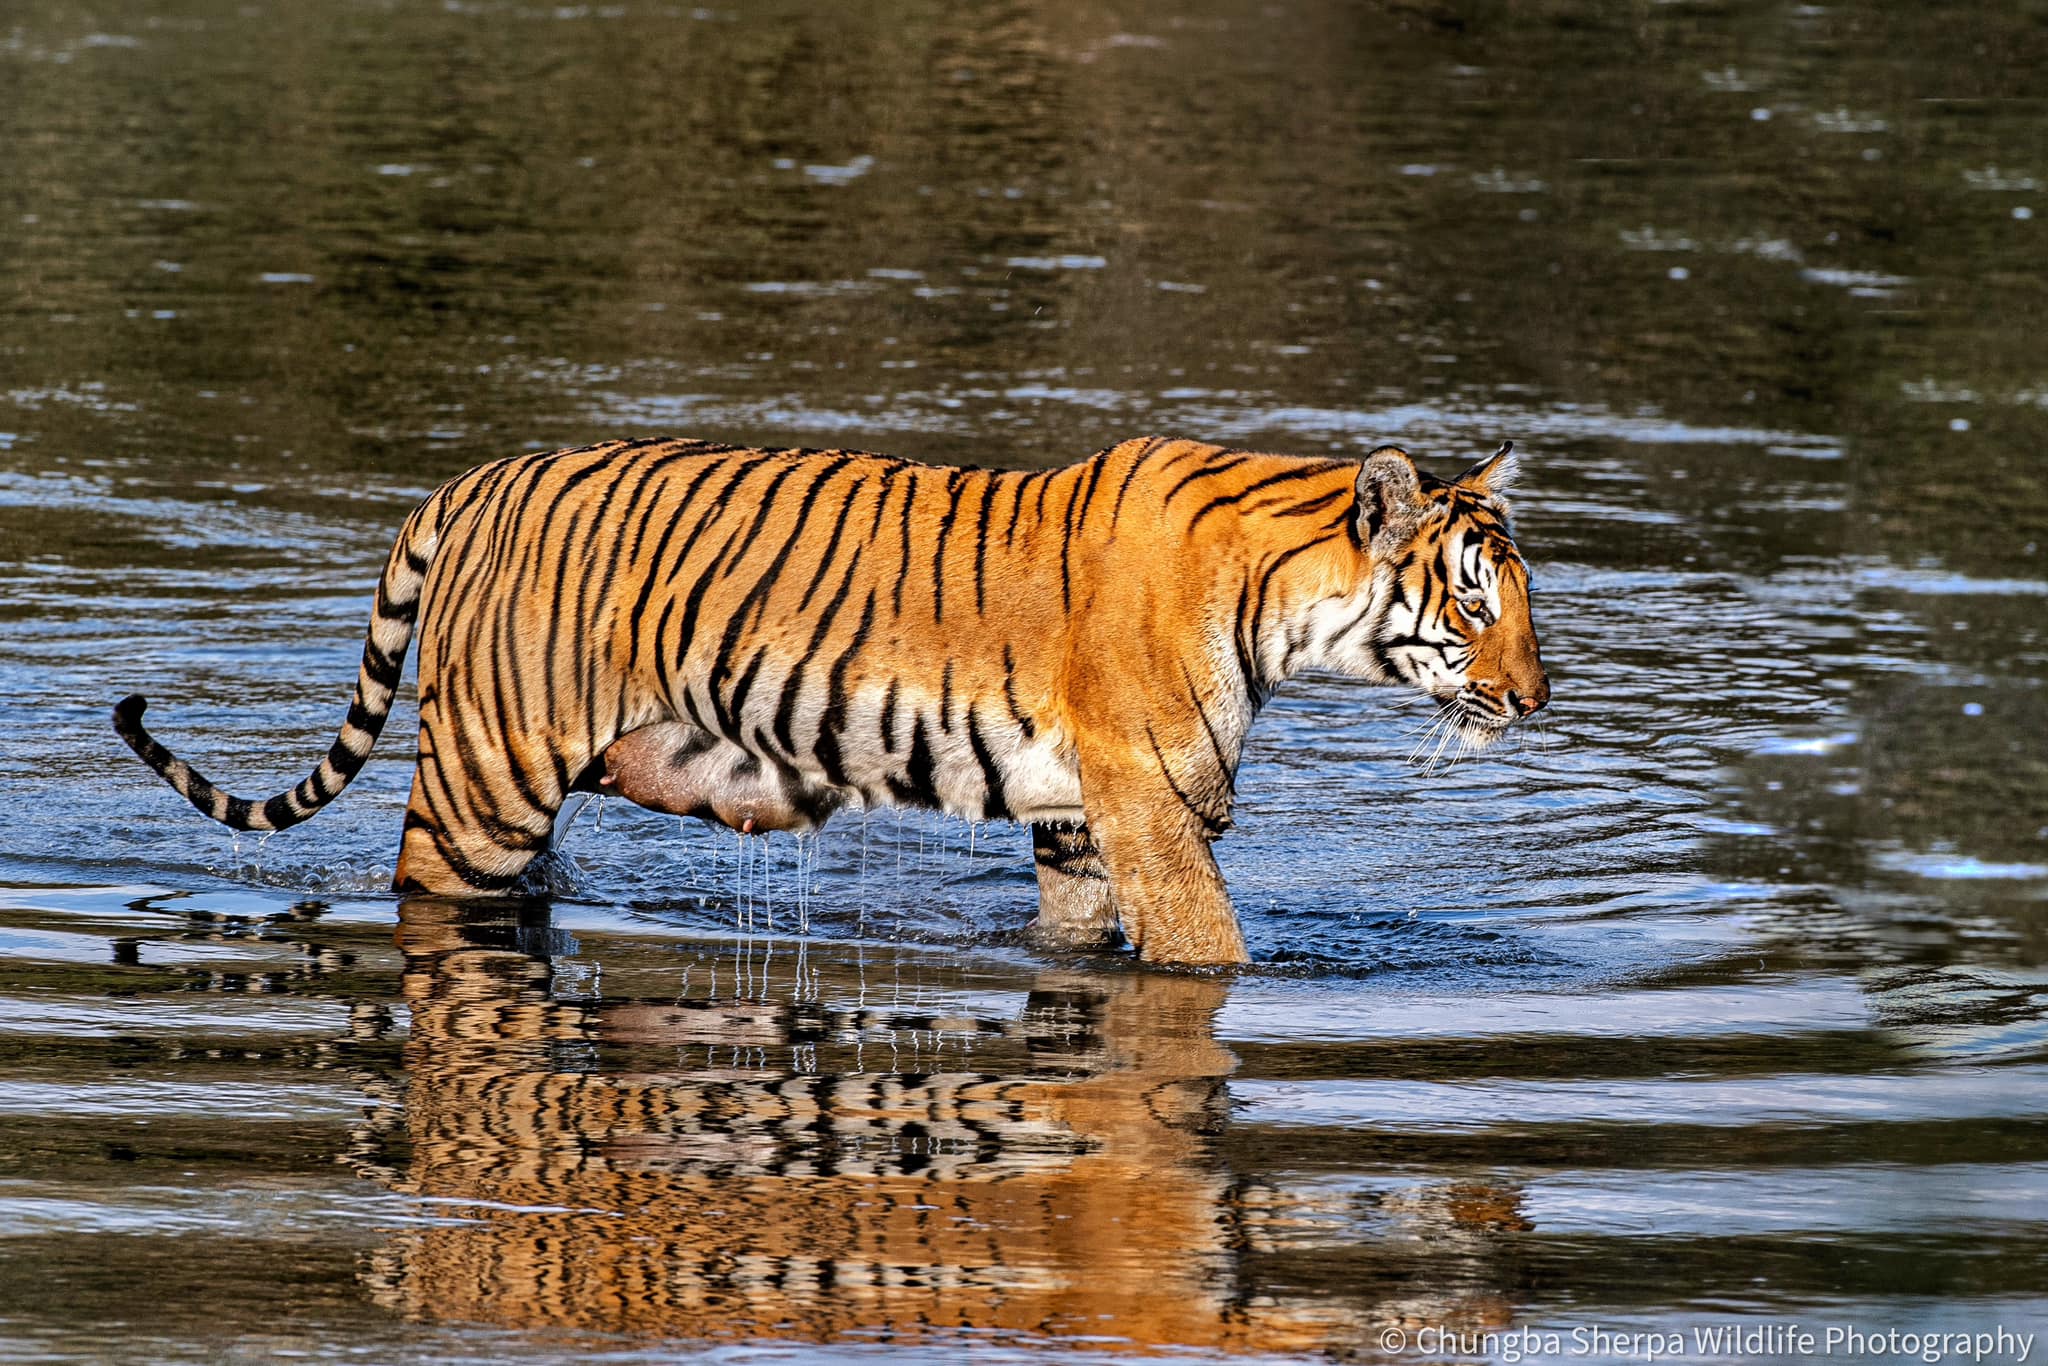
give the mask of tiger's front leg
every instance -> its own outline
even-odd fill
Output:
[[[1033,938],[1050,947],[1089,949],[1113,948],[1119,938],[1118,917],[1108,872],[1086,824],[1035,823],[1031,826],[1040,898],[1038,915],[1030,931]]]
[[[1124,934],[1147,963],[1236,964],[1248,961],[1243,937],[1210,845],[1227,823],[1227,796],[1220,812],[1207,809],[1216,802],[1197,777],[1175,776],[1152,748],[1143,753],[1082,754],[1084,805]]]

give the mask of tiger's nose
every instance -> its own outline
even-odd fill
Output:
[[[1525,694],[1510,688],[1505,696],[1509,708],[1521,716],[1526,717],[1535,713],[1547,703],[1549,696],[1547,679],[1538,681],[1535,690],[1531,693]]]

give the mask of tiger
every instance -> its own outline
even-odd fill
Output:
[[[1040,900],[1030,934],[1048,945],[1131,948],[1146,963],[1243,964],[1246,945],[1211,845],[1232,826],[1236,776],[1252,721],[1280,683],[1308,668],[1421,690],[1469,746],[1486,746],[1550,697],[1505,496],[1518,468],[1512,442],[1449,480],[1422,471],[1405,448],[1384,444],[1360,459],[1291,456],[1157,437],[1126,441],[1066,467],[1030,471],[935,465],[848,450],[756,449],[681,438],[623,441],[495,460],[441,485],[404,521],[379,582],[350,709],[326,757],[298,786],[259,802],[226,794],[148,735],[139,693],[115,706],[114,728],[146,763],[205,815],[239,830],[278,831],[308,819],[360,771],[389,714],[407,652],[418,635],[418,754],[392,887],[401,894],[495,897],[518,891],[571,793],[616,791],[651,806],[761,830],[815,828],[841,806],[912,807],[1030,825]]]

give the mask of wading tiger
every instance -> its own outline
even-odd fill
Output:
[[[1050,943],[1105,947],[1120,933],[1148,962],[1241,963],[1245,946],[1210,844],[1230,827],[1235,775],[1250,723],[1273,689],[1296,671],[1320,667],[1433,695],[1468,744],[1482,745],[1546,703],[1549,691],[1529,613],[1528,576],[1506,522],[1513,444],[1449,481],[1419,471],[1407,451],[1384,445],[1360,461],[1263,454],[1185,441],[1143,438],[1063,468],[1030,472],[943,467],[853,452],[741,449],[693,440],[624,442],[504,459],[452,479],[406,520],[381,577],[350,713],[323,762],[296,788],[258,803],[224,793],[146,734],[141,695],[115,707],[115,728],[145,761],[207,816],[241,830],[281,830],[315,814],[359,772],[388,715],[406,651],[418,633],[419,752],[394,881],[398,892],[505,895],[549,844],[558,810],[574,791],[616,791],[650,807],[756,830],[814,828],[841,805],[918,807],[1031,824],[1040,892],[1035,933]]]

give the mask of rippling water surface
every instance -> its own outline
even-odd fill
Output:
[[[1409,1358],[1506,1355],[1501,1334],[1668,1333],[1746,1322],[1927,1333],[2048,1330],[2048,351],[2048,128],[2038,7],[1468,4],[551,5],[28,1],[0,24],[0,1354],[18,1360],[637,1358],[706,1343],[725,1358],[1117,1356],[1139,1351]],[[1416,703],[1333,678],[1290,684],[1256,726],[1223,859],[1256,963],[1230,976],[1162,973],[1018,944],[1035,892],[1020,830],[843,815],[815,842],[748,841],[615,805],[580,814],[554,903],[494,914],[386,895],[409,766],[409,700],[355,788],[313,823],[264,841],[209,826],[130,758],[106,724],[115,697],[145,690],[162,736],[237,791],[266,794],[303,775],[343,714],[376,572],[405,511],[440,480],[495,455],[645,433],[871,448],[943,461],[1045,465],[1148,431],[1354,455],[1394,438],[1449,466],[1512,436],[1528,455],[1517,511],[1557,697],[1542,726],[1487,754],[1431,764]]]

